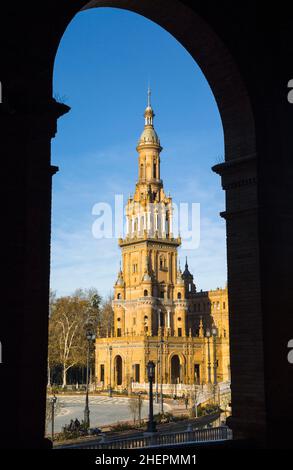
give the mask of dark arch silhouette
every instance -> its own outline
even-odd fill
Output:
[[[293,203],[292,180],[293,162],[292,119],[293,107],[287,101],[287,82],[292,78],[291,57],[293,19],[281,5],[264,9],[248,1],[244,8],[237,3],[182,0],[139,0],[93,1],[73,0],[69,2],[43,1],[41,10],[35,9],[35,2],[3,2],[1,18],[9,29],[9,36],[4,28],[0,31],[2,54],[1,152],[2,160],[3,219],[8,228],[3,234],[5,250],[2,263],[3,281],[2,311],[7,313],[0,316],[0,330],[4,364],[0,365],[0,382],[7,385],[16,375],[23,387],[10,387],[9,398],[14,407],[4,407],[2,418],[6,428],[0,444],[5,447],[43,447],[51,445],[43,437],[46,397],[49,277],[50,273],[51,179],[57,168],[50,164],[50,141],[57,131],[57,119],[69,111],[69,107],[52,99],[52,84],[54,58],[61,38],[74,15],[83,8],[102,6],[120,7],[139,13],[161,25],[181,43],[199,64],[213,91],[221,114],[225,141],[225,161],[213,168],[221,176],[226,199],[227,249],[229,300],[233,418],[230,422],[234,437],[252,439],[259,445],[290,448],[291,442],[291,423],[293,419],[293,370],[286,357],[289,331],[293,331],[293,318],[290,307],[293,273],[292,235],[293,231],[292,212]],[[7,399],[7,388],[1,387],[0,398],[3,404]],[[276,312],[282,312],[282,322],[276,321]]]
[[[180,383],[181,379],[181,366],[179,356],[175,354],[175,355],[172,356],[171,361],[171,383],[173,384]]]

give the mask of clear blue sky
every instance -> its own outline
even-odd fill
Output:
[[[175,202],[196,202],[201,204],[201,243],[197,250],[180,250],[182,265],[186,254],[199,289],[208,289],[226,285],[225,225],[218,213],[224,209],[224,196],[218,176],[212,173],[211,166],[223,158],[223,133],[220,117],[213,95],[205,78],[189,53],[166,31],[154,23],[134,13],[112,8],[98,8],[79,13],[70,24],[62,39],[55,62],[54,77],[54,95],[71,106],[71,111],[59,120],[57,136],[52,140],[52,162],[61,168],[53,180],[53,206],[51,288],[57,291],[57,295],[67,295],[77,288],[96,287],[104,297],[111,291],[119,266],[120,257],[116,239],[95,240],[92,235],[92,225],[96,217],[92,215],[93,204],[105,201],[113,205],[115,194],[124,194],[125,199],[134,190],[137,174],[137,154],[135,148],[142,129],[147,87],[149,81],[152,89],[152,104],[156,114],[155,125],[164,149],[161,155],[161,174],[166,191],[170,192]]]

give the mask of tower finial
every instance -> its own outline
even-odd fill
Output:
[[[147,106],[150,107],[151,105],[151,92],[150,85],[148,85],[147,98]]]
[[[185,268],[189,269],[188,268],[188,264],[187,257],[186,255],[186,259]]]

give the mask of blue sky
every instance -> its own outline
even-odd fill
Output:
[[[201,242],[197,250],[179,250],[182,265],[186,254],[198,288],[203,290],[226,285],[225,225],[218,213],[224,209],[224,196],[218,176],[212,173],[210,167],[223,159],[224,149],[222,125],[213,95],[205,78],[189,53],[167,32],[156,24],[137,14],[113,8],[98,8],[79,13],[70,24],[61,41],[55,63],[54,74],[54,96],[70,106],[72,110],[58,121],[58,134],[52,142],[52,163],[59,166],[60,171],[53,178],[53,208],[51,270],[51,288],[57,291],[57,295],[68,295],[77,287],[96,287],[103,296],[109,295],[116,277],[120,259],[116,238],[96,240],[92,235],[92,225],[96,218],[91,211],[96,202],[114,203],[114,194],[123,194],[126,199],[133,192],[137,176],[137,154],[135,148],[144,123],[143,119],[148,81],[152,90],[152,104],[156,114],[155,125],[164,149],[161,155],[161,174],[166,192],[170,192],[175,202],[195,202],[201,204]]]

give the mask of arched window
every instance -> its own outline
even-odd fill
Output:
[[[144,292],[144,296],[148,296],[148,290],[145,289]]]
[[[121,299],[121,293],[118,293],[117,295],[117,299]]]
[[[182,296],[180,292],[178,292],[177,297],[177,299],[181,299]]]
[[[156,178],[157,168],[157,166],[155,162],[154,161],[153,168],[153,177]]]

